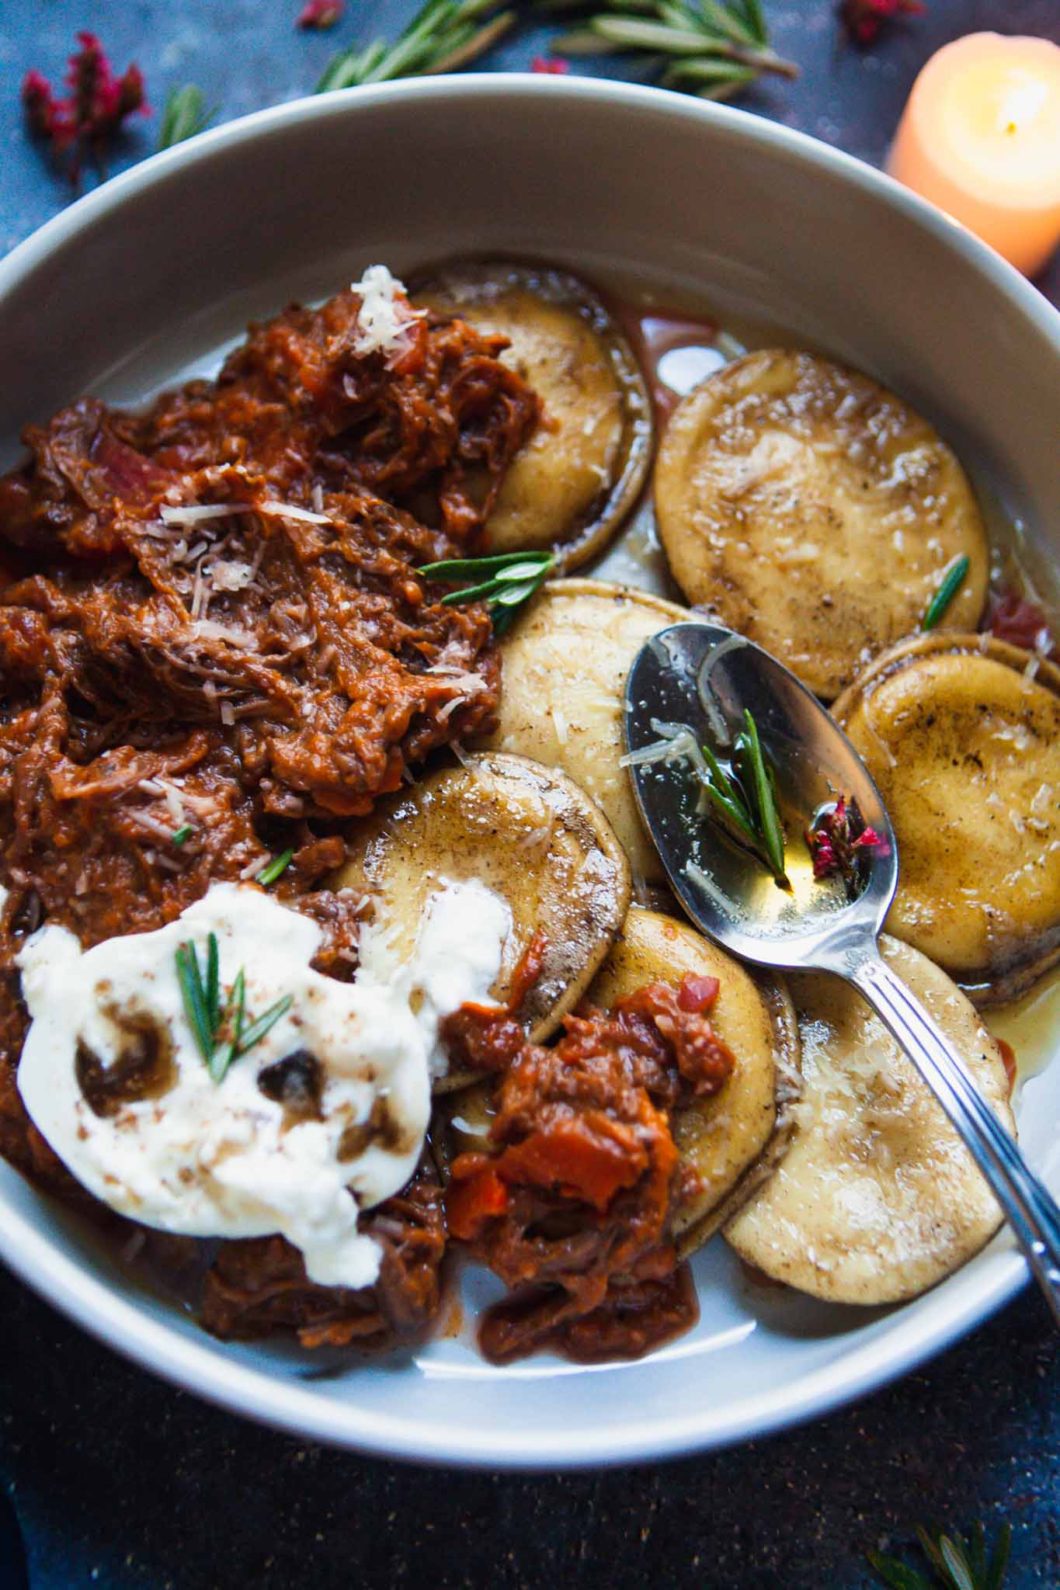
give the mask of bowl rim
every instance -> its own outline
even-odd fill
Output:
[[[803,132],[741,109],[654,87],[602,78],[510,72],[482,72],[405,79],[304,96],[239,117],[151,155],[83,195],[31,233],[0,260],[0,296],[15,288],[51,253],[76,234],[133,199],[140,190],[165,181],[176,170],[294,123],[310,120],[341,119],[356,107],[403,100],[551,97],[559,99],[624,103],[634,110],[657,110],[677,119],[700,124],[731,140],[753,143],[788,161],[818,167],[886,203],[959,254],[1060,350],[1060,311],[1005,259],[958,222],[878,168]]]
[[[872,1336],[852,1352],[783,1389],[744,1398],[718,1418],[701,1409],[677,1418],[630,1420],[625,1427],[568,1431],[560,1449],[554,1435],[526,1431],[501,1439],[490,1429],[451,1424],[443,1433],[418,1425],[414,1405],[402,1416],[369,1411],[345,1401],[325,1401],[307,1387],[223,1357],[215,1346],[192,1340],[145,1312],[108,1281],[90,1274],[54,1237],[36,1228],[23,1212],[9,1205],[0,1226],[0,1258],[30,1287],[96,1338],[167,1381],[228,1410],[291,1434],[388,1458],[458,1466],[532,1470],[612,1465],[712,1449],[772,1433],[833,1410],[892,1381],[940,1351],[1007,1302],[1029,1278],[1025,1262],[1013,1247],[995,1257],[994,1270],[985,1283],[966,1278],[962,1296],[950,1296],[925,1317],[893,1317],[883,1364],[880,1343]],[[149,157],[80,198],[19,243],[0,263],[0,300],[23,284],[53,252],[173,174],[259,137],[308,120],[342,119],[364,108],[392,103],[545,97],[592,104],[601,100],[700,127],[716,138],[755,145],[769,156],[834,176],[900,213],[961,257],[1060,355],[1060,314],[1036,288],[978,238],[884,173],[806,134],[736,108],[710,103],[656,88],[604,79],[504,72],[411,79],[298,98],[233,120]]]

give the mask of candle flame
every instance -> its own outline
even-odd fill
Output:
[[[1047,98],[1048,86],[1043,80],[1027,77],[1007,85],[1002,94],[999,107],[999,118],[1002,131],[1009,136],[1017,133],[1021,127],[1033,121],[1044,107]]]

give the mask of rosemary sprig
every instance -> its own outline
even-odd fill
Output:
[[[928,606],[921,623],[921,629],[926,632],[937,626],[953,601],[965,579],[970,567],[970,558],[966,555],[961,555],[951,564]]]
[[[314,91],[319,93],[403,77],[438,74],[459,69],[481,55],[512,27],[516,19],[515,9],[500,9],[498,0],[428,0],[392,45],[382,38],[338,53],[328,64]]]
[[[256,880],[262,887],[267,887],[277,881],[291,863],[294,855],[293,849],[288,848],[272,859],[256,876]]]
[[[423,566],[418,570],[420,574],[443,583],[453,584],[465,580],[470,582],[440,598],[443,605],[457,605],[476,600],[484,600],[489,608],[495,632],[502,633],[510,626],[519,608],[536,593],[555,565],[555,554],[543,551],[500,554],[478,558],[444,560]]]
[[[189,941],[178,946],[175,956],[177,971],[186,1015],[201,1055],[208,1064],[212,1057],[214,1045],[214,1029],[210,1017],[197,952]]]
[[[785,869],[785,837],[777,806],[774,777],[763,750],[755,719],[746,709],[743,728],[733,741],[732,774],[725,772],[709,745],[701,746],[708,773],[703,786],[715,814],[736,840],[750,850],[769,869],[779,887],[790,888]]]
[[[244,969],[239,970],[223,1005],[220,995],[219,947],[216,933],[209,932],[203,969],[196,946],[190,940],[180,944],[174,956],[186,1015],[198,1048],[213,1080],[220,1084],[232,1062],[261,1041],[293,1003],[291,994],[280,998],[247,1027],[245,1002],[246,988]]]
[[[779,56],[770,46],[768,29],[760,0],[612,0],[608,10],[595,11],[584,0],[537,0],[542,10],[583,14],[580,27],[554,41],[554,48],[564,54],[635,52],[659,56],[666,63],[661,77],[662,86],[689,91],[712,100],[727,99],[765,73],[794,79],[799,67]]]
[[[216,107],[208,107],[201,89],[195,85],[189,84],[169,92],[163,112],[159,135],[158,148],[163,150],[192,137],[204,130],[216,115]]]
[[[1007,1523],[1001,1528],[994,1551],[988,1556],[983,1525],[977,1522],[968,1542],[955,1532],[951,1535],[940,1533],[933,1535],[923,1528],[916,1529],[920,1546],[933,1571],[927,1574],[895,1558],[876,1553],[868,1553],[868,1560],[882,1584],[890,1590],[956,1590],[1002,1590],[1007,1569],[1011,1539],[1011,1528]]]
[[[744,709],[744,729],[735,739],[733,761],[748,795],[753,820],[769,861],[775,880],[784,886],[788,884],[785,869],[785,846],[784,833],[778,811],[773,773],[764,756],[756,723],[751,711]]]

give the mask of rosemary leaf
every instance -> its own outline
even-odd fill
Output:
[[[702,750],[710,776],[703,786],[718,819],[733,839],[768,865],[767,859],[762,852],[761,836],[757,830],[754,819],[741,790],[720,765],[711,748],[704,742]]]
[[[205,990],[206,1009],[212,1035],[216,1034],[220,1020],[219,948],[216,934],[212,931],[208,934],[207,947]]]
[[[242,1040],[245,1015],[245,973],[241,967],[234,982],[230,1003],[233,1026],[234,1043],[238,1046]]]
[[[207,108],[202,90],[195,85],[189,84],[169,92],[163,112],[157,147],[162,150],[173,146],[203,131],[216,114],[216,107]]]
[[[192,825],[185,823],[172,832],[171,837],[171,842],[175,845],[179,847],[184,845],[194,832]]]
[[[679,30],[667,24],[615,15],[604,14],[590,19],[589,28],[617,49],[692,55],[702,53],[705,46],[704,36],[699,31]]]
[[[499,0],[427,0],[392,45],[381,39],[342,51],[327,64],[315,90],[319,93],[411,76],[432,75],[461,68],[484,53],[516,22],[515,9],[500,10]]]
[[[737,840],[749,848],[757,850],[756,836],[746,816],[742,805],[727,799],[713,784],[706,784],[704,788],[723,826],[728,826]]]
[[[867,1555],[867,1560],[883,1585],[889,1590],[937,1590],[937,1584],[921,1572],[910,1567],[898,1559],[870,1551]]]
[[[583,56],[604,55],[612,53],[613,47],[605,38],[586,29],[570,31],[553,40],[553,49],[565,56]]]
[[[922,619],[921,628],[925,632],[937,626],[953,601],[965,579],[970,567],[970,558],[966,555],[962,555],[953,562],[944,576]]]
[[[742,7],[749,26],[757,42],[764,45],[768,44],[768,31],[761,0],[742,0]]]
[[[532,561],[524,561],[501,570],[496,577],[499,583],[521,583],[525,581],[537,579],[541,572],[542,566],[540,562]]]
[[[480,599],[487,599],[498,589],[496,580],[492,578],[448,593],[441,598],[441,605],[462,605],[468,602]]]
[[[867,1559],[881,1583],[891,1590],[937,1590],[940,1585],[946,1590],[1003,1590],[1011,1541],[1011,1527],[1006,1524],[1000,1530],[996,1546],[988,1564],[985,1534],[982,1524],[976,1523],[967,1542],[960,1534],[932,1533],[918,1525],[916,1533],[923,1554],[933,1571],[930,1575],[912,1567],[896,1558],[873,1552],[867,1553]]]
[[[552,554],[516,552],[472,558],[445,560],[421,566],[417,572],[433,577],[459,579],[466,575],[479,576],[523,563],[532,564],[536,569]]]
[[[745,731],[741,738],[746,745],[750,767],[755,815],[770,864],[777,882],[786,885],[784,832],[779,818],[771,773],[766,764],[755,720],[750,711],[744,710]]]
[[[707,785],[708,793],[714,794],[732,809],[752,837],[750,814],[739,791],[729,776],[723,769],[709,745],[703,744],[702,749],[710,776]]]
[[[663,82],[668,86],[674,86],[679,83],[710,83],[731,84],[734,88],[754,80],[756,73],[750,67],[740,67],[729,61],[716,58],[698,58],[676,61],[667,70]]]
[[[207,1006],[196,951],[193,943],[185,942],[178,947],[175,958],[185,1012],[194,1037],[203,1059],[209,1064],[212,1057],[214,1045],[213,1030],[209,1022]]]
[[[516,22],[516,13],[512,10],[503,12],[470,36],[460,46],[451,43],[449,53],[425,68],[422,75],[437,75],[458,70],[486,53]]]
[[[536,587],[536,582],[532,581],[524,584],[514,585],[505,585],[502,589],[498,590],[492,599],[495,604],[505,608],[518,606],[532,595]]]
[[[441,599],[442,605],[460,605],[479,600],[485,601],[490,610],[495,632],[503,633],[510,624],[515,613],[539,588],[554,567],[555,557],[550,551],[501,554],[477,558],[445,560],[419,567],[418,573],[443,583],[453,583],[468,577],[472,582],[445,594]]]
[[[242,1033],[235,1048],[234,1058],[242,1056],[263,1039],[280,1018],[290,1009],[293,1003],[293,996],[287,994],[273,1004]]]
[[[208,1066],[212,1078],[217,1084],[222,1081],[239,1050],[245,1016],[245,974],[242,967],[234,980],[222,1021],[230,1027],[231,1036],[227,1042],[215,1049]]]
[[[294,851],[290,848],[285,850],[275,857],[256,875],[256,881],[265,888],[278,880],[293,859]]]
[[[955,1590],[976,1590],[964,1552],[944,1534],[939,1541],[939,1552]]]
[[[736,8],[729,9],[713,0],[700,0],[700,9],[705,20],[713,25],[719,33],[726,35],[737,43],[755,45],[758,41],[753,33],[748,27],[744,18],[737,12]]]
[[[741,74],[734,73],[724,80],[709,84],[693,89],[696,96],[712,102],[722,102],[727,101],[735,96],[747,82],[753,80],[753,72],[750,77],[745,77]]]
[[[983,1590],[1002,1590],[1007,1571],[1011,1545],[1012,1530],[1009,1524],[1005,1523],[999,1532],[998,1541],[988,1567],[985,1572],[983,1580]],[[980,1522],[977,1527],[985,1556],[985,1533]]]
[[[662,60],[664,85],[688,89],[706,98],[723,98],[738,92],[767,72],[791,78],[798,75],[798,67],[778,56],[771,47],[761,0],[643,0],[613,0],[606,10],[593,11],[591,3],[570,6],[551,0],[538,0],[538,9],[548,12],[574,12],[581,24],[555,42],[556,48],[569,53],[591,54],[604,50],[645,52]],[[696,63],[689,71],[682,68],[683,62]]]

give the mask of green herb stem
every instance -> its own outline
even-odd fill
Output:
[[[277,881],[291,863],[294,855],[293,849],[288,848],[272,859],[256,876],[256,880],[262,887],[268,887]]]
[[[207,107],[203,93],[196,85],[190,84],[170,91],[163,111],[157,147],[162,150],[173,146],[202,132],[213,119],[216,113],[216,107]]]
[[[240,1037],[236,1046],[235,1057],[244,1054],[264,1037],[275,1024],[293,1005],[293,996],[287,995],[279,999],[260,1016],[252,1024]]]
[[[750,766],[750,781],[757,825],[776,881],[786,886],[784,834],[777,807],[772,773],[765,760],[755,719],[746,709],[744,715],[745,727],[744,734],[737,740],[738,752],[746,752]]]
[[[748,848],[771,873],[779,886],[790,888],[785,869],[785,837],[777,805],[773,775],[764,753],[756,723],[751,713],[745,711],[743,728],[734,743],[731,775],[723,768],[711,747],[704,743],[701,748],[707,769],[702,785],[717,818],[737,842]]]
[[[196,951],[193,944],[186,942],[179,946],[176,952],[176,964],[185,1012],[194,1037],[203,1059],[208,1063],[212,1057],[214,1045],[213,1027],[210,1022],[207,1003]]]
[[[207,949],[205,991],[206,1010],[212,1033],[216,1033],[220,1020],[219,946],[216,934],[210,931],[207,941]]]
[[[960,1590],[1003,1590],[1008,1564],[1011,1541],[1011,1528],[1007,1523],[1001,1529],[993,1553],[988,1553],[983,1525],[976,1523],[967,1542],[959,1533],[933,1535],[919,1526],[916,1532],[920,1547],[932,1571],[926,1573],[894,1557],[875,1552],[868,1553],[868,1560],[879,1581],[890,1590]]]
[[[560,0],[539,0],[539,8],[551,12],[573,12],[582,18],[579,27],[555,41],[555,49],[570,54],[634,52],[661,58],[663,86],[686,89],[713,100],[728,97],[766,73],[794,79],[799,67],[779,56],[771,46],[765,16],[759,0],[613,0],[607,10],[593,11],[591,4],[567,4]]]
[[[196,947],[191,941],[184,941],[175,952],[176,969],[186,1016],[197,1046],[212,1079],[218,1084],[223,1080],[231,1064],[261,1041],[293,1004],[293,995],[284,995],[246,1027],[246,977],[242,967],[237,973],[222,1009],[220,997],[219,947],[216,934],[210,932],[207,937],[204,977]],[[220,1036],[227,1030],[228,1037],[223,1043]]]
[[[194,831],[192,825],[186,823],[175,829],[171,836],[171,842],[178,847],[183,846],[192,835]]]
[[[242,967],[234,980],[224,1014],[223,1025],[229,1027],[231,1034],[228,1042],[215,1048],[208,1067],[214,1081],[220,1083],[239,1052],[245,1018],[245,974]]]
[[[536,593],[555,565],[555,555],[549,551],[501,554],[479,558],[445,560],[423,566],[417,571],[423,576],[441,583],[456,583],[467,578],[471,582],[441,597],[442,605],[459,605],[480,600],[488,605],[496,633],[502,633],[509,626],[518,610]]]
[[[921,625],[923,631],[931,630],[938,625],[956,596],[968,573],[970,566],[970,558],[966,555],[961,555],[950,565],[924,614]]]
[[[411,76],[432,75],[458,69],[479,57],[513,26],[517,18],[514,8],[500,10],[499,0],[427,0],[392,45],[381,39],[340,52],[328,64],[316,87],[319,93]]]

